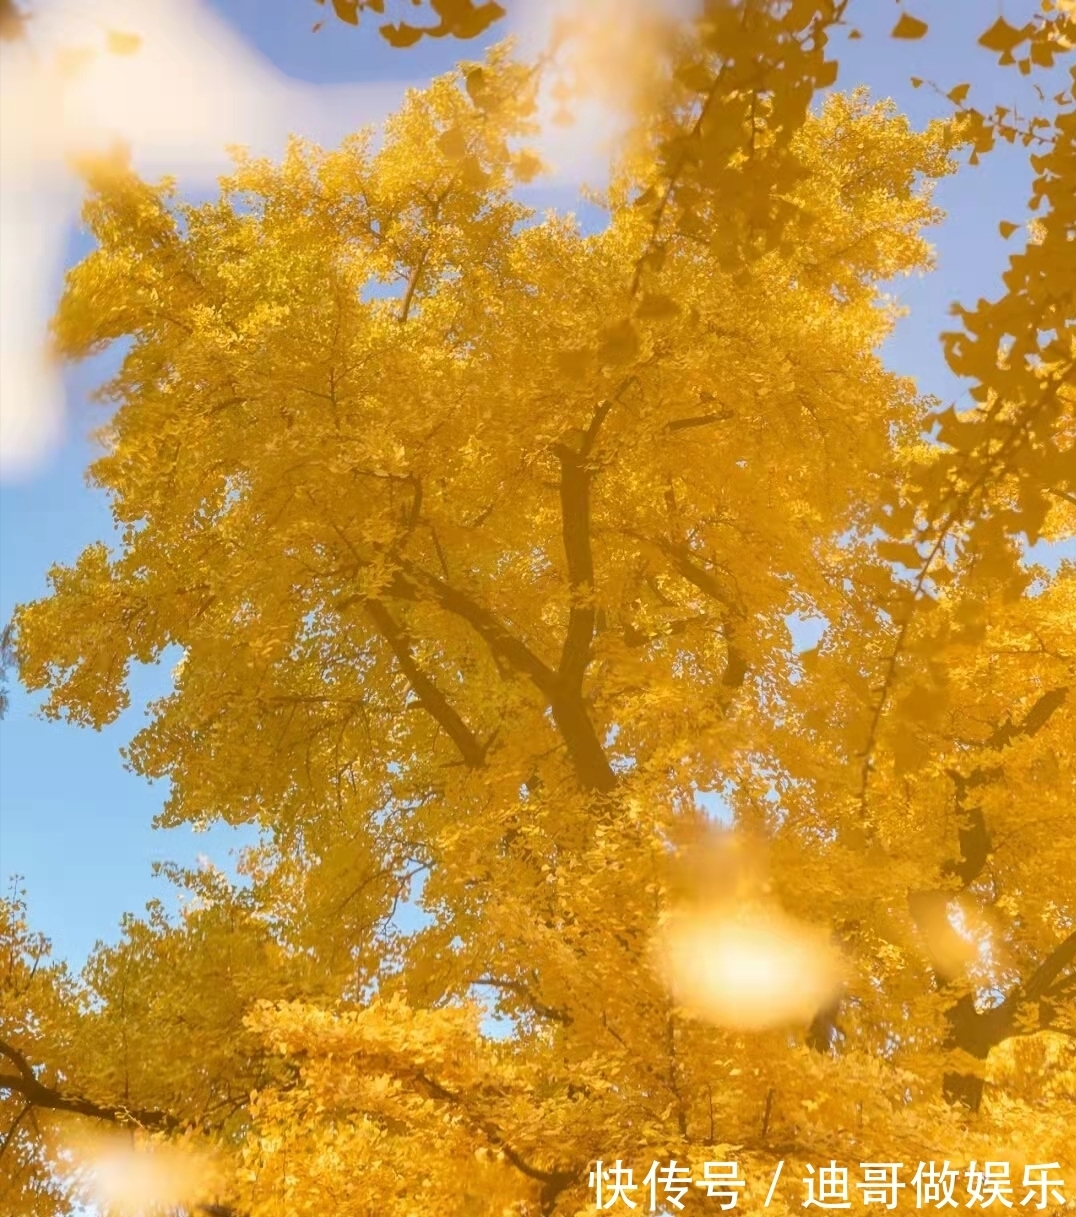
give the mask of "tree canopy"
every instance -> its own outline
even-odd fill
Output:
[[[945,352],[977,404],[958,413],[886,367],[878,350],[895,320],[887,284],[930,267],[931,186],[1012,126],[964,106],[922,131],[863,91],[811,99],[834,79],[825,39],[845,5],[759,1],[679,25],[602,198],[607,226],[585,235],[571,216],[529,211],[512,192],[542,169],[531,151],[539,71],[503,47],[410,95],[379,141],[364,131],[328,152],[295,139],[280,164],[241,156],[214,201],[193,205],[114,158],[85,164],[93,251],[69,273],[53,331],[69,360],[124,344],[92,483],[107,493],[122,537],[52,571],[50,595],[18,609],[9,640],[21,680],[54,717],[99,728],[126,707],[131,664],[175,662],[172,685],[126,753],[137,773],[169,781],[161,823],[255,825],[262,834],[237,874],[165,868],[188,900],[175,918],[153,905],[75,976],[50,959],[18,892],[3,903],[0,1021],[0,1194],[13,1214],[59,1214],[79,1186],[64,1174],[88,1128],[118,1125],[188,1157],[175,1204],[219,1215],[573,1213],[592,1210],[597,1162],[701,1164],[736,1159],[749,1183],[738,1207],[759,1212],[778,1160],[793,1180],[817,1162],[1065,1162],[1076,1086],[1073,705],[1076,564],[1031,564],[1027,544],[1072,538],[1076,521],[1073,312],[1076,163],[1071,95],[1012,137],[1034,150],[1036,220],[996,299],[962,312]],[[783,932],[801,954],[809,1010],[750,1009],[750,993],[715,1006],[700,971],[727,932],[764,953]],[[1037,70],[1071,48],[1072,5],[1045,5],[1043,18],[995,49]],[[688,976],[661,952],[687,926]],[[803,651],[791,619],[819,622],[820,642]],[[799,1212],[801,1195],[782,1186],[769,1208]]]

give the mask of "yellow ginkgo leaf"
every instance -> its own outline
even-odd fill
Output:
[[[1026,28],[1020,29],[1013,26],[1000,16],[995,23],[978,39],[980,45],[989,50],[1002,54],[1010,54],[1013,50],[1026,36]]]
[[[890,36],[894,38],[913,40],[921,38],[928,32],[928,24],[906,13],[902,13],[900,18],[892,30]]]
[[[379,32],[390,45],[396,48],[402,48],[412,45],[421,39],[423,33],[422,29],[402,22],[397,25],[387,24],[379,27]]]

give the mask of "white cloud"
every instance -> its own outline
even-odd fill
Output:
[[[323,87],[284,76],[199,0],[37,0],[30,43],[6,43],[0,53],[0,479],[31,475],[62,437],[65,411],[60,373],[44,356],[48,320],[58,295],[66,242],[77,213],[80,189],[66,159],[73,154],[106,150],[119,139],[130,148],[135,169],[150,178],[173,173],[185,189],[210,186],[231,164],[226,147],[241,144],[262,155],[279,155],[291,131],[330,146],[351,130],[381,120],[399,104],[409,80]],[[600,188],[606,181],[610,153],[628,111],[625,98],[653,58],[654,18],[660,15],[684,15],[698,0],[595,0],[590,21],[572,38],[570,53],[594,94],[576,106],[576,123],[568,128],[549,121],[558,104],[544,90],[539,113],[545,127],[536,145],[554,173],[542,181],[562,195],[584,183]],[[544,47],[566,0],[525,0],[510,11],[524,54]],[[109,31],[141,40],[135,53],[117,55],[107,50]],[[62,66],[80,46],[96,51],[73,72]],[[408,54],[387,49],[407,71]],[[474,52],[461,44],[460,58]]]
[[[325,87],[300,83],[281,74],[198,0],[44,0],[35,8],[32,43],[5,44],[0,55],[0,435],[0,477],[7,479],[32,473],[62,436],[64,407],[60,376],[44,357],[47,324],[58,290],[66,240],[77,214],[79,187],[66,162],[69,155],[103,150],[120,139],[130,147],[135,168],[149,178],[172,172],[186,188],[210,185],[230,164],[226,146],[240,144],[266,155],[280,153],[290,131],[332,144],[348,131],[383,118],[402,97],[406,81]],[[114,54],[106,50],[108,30],[141,38],[135,54]],[[74,72],[61,66],[79,46],[97,51]]]

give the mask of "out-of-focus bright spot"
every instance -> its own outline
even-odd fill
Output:
[[[110,1137],[94,1137],[72,1148],[78,1176],[86,1186],[90,1202],[114,1217],[150,1217],[180,1208],[191,1210],[211,1200],[217,1190],[218,1180],[211,1159],[197,1151],[178,1145],[154,1144],[136,1145],[118,1133]]]
[[[773,911],[748,911],[737,913],[723,906],[681,910],[670,917],[657,943],[658,964],[675,1000],[696,1017],[735,1030],[761,1030],[807,1021],[835,994],[840,982],[839,962],[824,933]]]
[[[50,311],[52,290],[62,268],[63,236],[71,220],[76,198],[73,189],[50,184],[13,181],[6,154],[0,157],[0,475],[5,478],[30,469],[63,435],[63,389],[58,369],[48,357],[45,339],[45,323]],[[6,100],[0,109],[7,114]],[[6,146],[6,132],[1,146]]]
[[[668,874],[671,910],[653,943],[653,961],[675,1001],[697,1018],[735,1030],[760,1030],[807,1022],[837,994],[843,976],[839,956],[824,929],[804,924],[783,912],[775,902],[764,845],[727,828],[704,824],[688,829]]]
[[[922,894],[912,899],[912,910],[920,937],[933,968],[941,976],[952,981],[966,972],[980,980],[987,980],[1003,969],[1005,960],[998,958],[993,927],[989,918],[969,902],[959,898],[949,899],[941,891]]]
[[[402,95],[405,81],[349,86],[311,86],[289,79],[251,48],[198,0],[37,0],[25,40],[4,43],[0,52],[0,478],[30,473],[61,436],[64,410],[60,376],[45,356],[47,324],[58,290],[66,237],[76,214],[80,190],[69,160],[82,154],[107,151],[119,141],[129,146],[135,169],[148,176],[175,174],[183,187],[208,184],[230,168],[227,146],[244,145],[261,154],[278,153],[289,131],[334,142],[347,132],[385,117]]]
[[[289,131],[326,144],[386,116],[403,99],[409,60],[400,55],[401,80],[329,87],[304,84],[284,76],[199,0],[35,0],[26,39],[3,44],[0,54],[0,479],[31,474],[61,437],[64,408],[60,371],[45,358],[47,323],[59,290],[65,241],[76,214],[80,192],[70,158],[110,150],[118,141],[130,148],[132,168],[146,177],[176,175],[182,190],[207,185],[232,166],[226,148],[240,144],[261,155],[279,155]],[[583,92],[568,103],[576,120],[569,126],[557,121],[562,104],[547,87],[542,91],[536,150],[552,169],[544,184],[604,186],[612,151],[661,65],[671,20],[697,10],[699,0],[594,0],[574,22],[562,49],[564,67]],[[576,10],[570,0],[529,0],[517,29],[530,52],[546,45],[557,21]]]
[[[531,0],[523,5],[518,30],[524,47],[545,51],[556,40],[555,68],[540,92],[538,119],[542,129],[535,142],[535,149],[560,180],[601,189],[606,183],[610,160],[654,80],[660,76],[675,23],[699,10],[698,0],[592,0],[584,6],[569,0]],[[575,96],[560,96],[557,79],[575,89]]]

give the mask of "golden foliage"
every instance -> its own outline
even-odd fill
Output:
[[[46,962],[17,899],[5,904],[1,1101],[16,1127],[1,1163],[13,1213],[58,1213],[65,1120],[133,1121],[163,1140],[196,1130],[228,1165],[213,1202],[250,1216],[583,1212],[594,1162],[737,1158],[749,1178],[818,1161],[1064,1161],[1073,1069],[1073,699],[1076,566],[1027,567],[1022,544],[1073,536],[1073,130],[1067,100],[1036,135],[1038,227],[1011,261],[1003,298],[964,312],[947,348],[952,368],[976,383],[972,414],[939,413],[877,355],[893,320],[884,285],[930,265],[931,187],[991,125],[966,114],[922,131],[861,92],[810,102],[834,77],[824,38],[843,4],[714,5],[679,33],[674,70],[648,93],[609,186],[605,230],[584,236],[570,217],[532,215],[510,193],[537,168],[527,153],[538,75],[502,49],[409,96],[377,149],[367,133],[328,153],[295,140],[280,165],[241,157],[216,201],[192,206],[113,161],[86,165],[94,251],[69,273],[54,336],[67,359],[129,343],[104,397],[116,405],[90,476],[108,494],[122,538],[52,572],[50,595],[17,611],[13,644],[21,678],[53,716],[100,727],[125,707],[129,666],[183,652],[172,686],[127,751],[136,771],[171,783],[162,822],[256,824],[263,836],[235,882],[212,870],[169,873],[192,898],[177,921],[155,906],[96,954],[80,984]],[[993,27],[987,46],[1037,65],[1070,45],[1064,4],[1018,35]],[[766,868],[706,860],[707,797],[720,792],[745,858],[768,853]],[[811,942],[792,1006],[757,951]],[[797,654],[787,623],[793,613],[825,622],[819,646]],[[651,951],[663,930],[675,944],[671,991]],[[422,910],[417,929],[400,924],[401,901]]]

